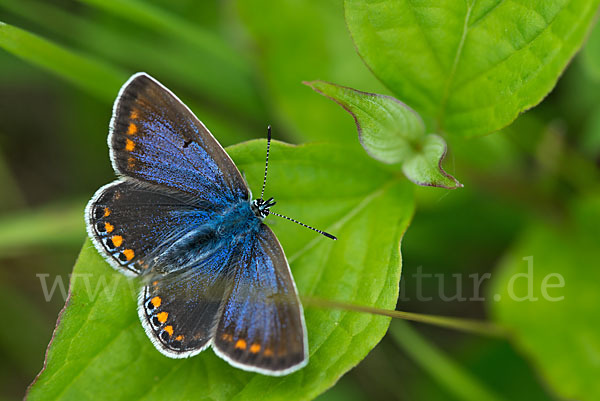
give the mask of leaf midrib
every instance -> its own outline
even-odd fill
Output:
[[[467,8],[464,19],[462,35],[456,50],[452,66],[444,87],[444,93],[439,108],[438,116],[436,119],[437,130],[443,133],[443,122],[447,104],[450,94],[450,89],[463,51],[465,41],[470,28],[469,23],[472,11],[477,0],[473,0],[469,3],[467,0]]]
[[[386,182],[374,191],[365,197],[354,207],[327,227],[326,226],[326,231],[331,231],[337,228],[341,227],[357,214],[376,198],[387,190],[394,184],[400,180],[400,178],[396,178]],[[302,248],[288,258],[288,262],[291,264],[297,259],[314,247],[318,243],[323,239],[319,237],[315,237]]]

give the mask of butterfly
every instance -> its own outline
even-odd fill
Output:
[[[169,90],[146,73],[136,73],[123,85],[114,104],[108,139],[111,163],[119,179],[99,189],[85,208],[87,231],[97,249],[116,270],[130,276],[141,276],[143,285],[138,298],[138,314],[145,332],[158,351],[172,359],[194,356],[211,346],[215,353],[235,367],[268,375],[284,375],[300,369],[308,363],[307,335],[302,307],[286,256],[276,236],[263,221],[274,204],[273,198],[252,200],[251,192],[242,175],[226,152],[200,120]],[[265,189],[271,133],[269,126],[263,195]],[[333,239],[332,235],[307,226]]]

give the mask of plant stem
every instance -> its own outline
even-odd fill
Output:
[[[367,306],[359,305],[343,302],[327,300],[313,297],[302,297],[304,304],[316,307],[341,309],[355,312],[368,313],[394,318],[419,322],[481,335],[504,338],[508,337],[509,333],[507,329],[493,323],[475,320],[471,319],[457,318],[435,315],[430,315],[408,312],[394,310],[390,310]]]

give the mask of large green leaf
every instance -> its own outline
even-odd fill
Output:
[[[420,116],[406,105],[393,97],[360,91],[322,81],[304,82],[319,93],[333,100],[350,113],[355,120],[361,144],[370,156],[385,163],[402,163],[402,171],[408,179],[419,185],[440,187],[452,189],[463,186],[455,178],[445,172],[442,167],[442,162],[446,154],[447,146],[443,138],[437,135],[426,135],[424,125]]]
[[[460,136],[482,135],[500,129],[513,121],[519,113],[539,103],[550,90],[571,58],[581,45],[595,16],[599,0],[516,0],[512,1],[494,0],[449,0],[441,2],[437,0],[411,1],[407,0],[345,0],[347,22],[358,51],[372,71],[403,101],[420,112],[435,131]]]
[[[523,353],[533,360],[534,365],[554,390],[564,399],[591,400],[600,400],[600,324],[598,320],[600,271],[597,267],[600,256],[598,241],[600,234],[600,197],[596,196],[579,203],[573,210],[573,223],[568,225],[552,227],[546,224],[533,225],[506,257],[495,276],[490,294],[490,306],[496,320],[512,329],[514,333],[514,340]]]
[[[87,241],[74,269],[69,298],[49,349],[45,368],[29,392],[29,399],[94,399],[98,394],[107,399],[188,399],[289,400],[313,398],[335,383],[341,375],[358,363],[382,338],[389,324],[389,318],[359,313],[317,308],[307,305],[305,311],[309,340],[310,361],[307,367],[285,377],[269,377],[232,368],[209,350],[187,360],[170,360],[156,351],[144,333],[136,313],[136,283],[113,271]],[[274,142],[272,147],[267,195],[277,197],[277,211],[333,233],[340,239],[335,242],[277,217],[269,217],[268,221],[281,241],[289,260],[301,296],[311,296],[386,308],[395,308],[401,269],[399,242],[413,212],[412,186],[400,176],[380,169],[380,165],[367,157],[359,146],[309,145],[296,147]],[[230,153],[256,193],[260,190],[264,165],[264,141],[253,141],[229,148]]]

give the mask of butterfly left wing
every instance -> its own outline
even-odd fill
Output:
[[[213,347],[216,352],[231,364],[242,369],[273,375],[284,375],[301,368],[308,362],[306,329],[302,309],[288,263],[279,242],[274,234],[268,226],[261,224],[257,235],[246,235],[242,251],[236,253],[231,260],[233,275],[233,287],[223,307],[213,340]]]

